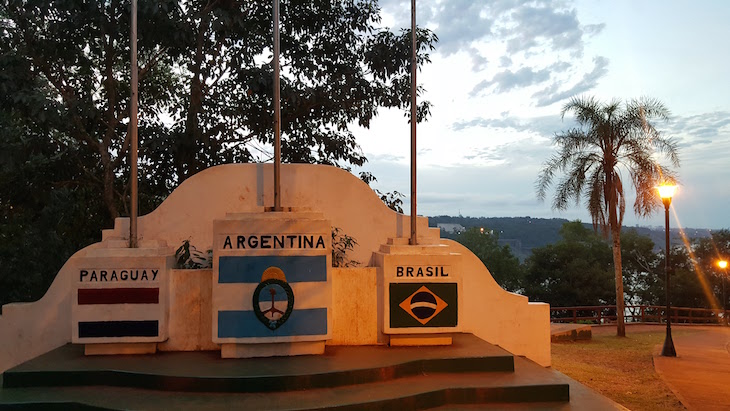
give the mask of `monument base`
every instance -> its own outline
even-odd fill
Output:
[[[155,354],[157,350],[157,343],[152,342],[150,343],[112,343],[90,344],[85,344],[84,351],[85,355],[89,356],[92,355],[110,355],[143,354]]]
[[[245,358],[266,357],[283,356],[306,355],[319,355],[324,354],[325,348],[325,341],[307,341],[303,342],[271,343],[245,344],[221,344],[221,358]]]
[[[390,338],[390,346],[437,346],[452,345],[452,336],[436,335],[392,335]]]

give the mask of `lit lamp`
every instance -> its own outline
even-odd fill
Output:
[[[723,310],[723,322],[727,325],[728,323],[726,313],[727,315],[726,304],[725,283],[725,279],[727,276],[727,270],[728,262],[725,260],[721,260],[717,262],[718,267],[724,271],[722,274],[722,290],[723,300],[722,304]]]
[[[669,357],[676,357],[676,353],[671,334],[670,303],[670,266],[669,262],[670,256],[669,208],[674,194],[677,188],[677,185],[663,184],[658,187],[659,194],[665,207],[665,252],[666,302],[666,336],[661,355]]]

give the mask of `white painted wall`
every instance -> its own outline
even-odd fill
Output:
[[[3,314],[0,318],[0,372],[61,346],[71,341],[72,322],[71,315],[72,276],[76,275],[78,258],[85,255],[89,251],[99,247],[98,243],[89,246],[79,251],[72,256],[61,269],[46,293],[41,299],[35,302],[23,303],[13,303],[4,305],[2,310]]]
[[[452,251],[462,254],[462,264],[463,304],[460,308],[460,317],[464,332],[469,332],[514,354],[524,356],[545,367],[550,366],[550,314],[549,305],[545,303],[529,303],[527,297],[505,291],[498,285],[480,259],[458,242],[445,239],[441,242],[450,246]]]
[[[263,212],[265,207],[273,205],[273,164],[230,164],[207,169],[187,180],[155,211],[139,218],[139,234],[142,241],[162,240],[175,250],[186,238],[201,251],[213,246],[213,220],[225,217],[226,213]],[[350,173],[334,167],[318,165],[285,164],[281,166],[282,206],[323,213],[333,225],[359,242],[350,257],[365,266],[373,266],[373,254],[390,238],[406,238],[410,236],[410,217],[396,213],[386,207],[368,186]],[[464,308],[459,311],[471,313],[464,317],[463,329],[518,355],[523,355],[544,366],[550,365],[549,308],[547,304],[528,303],[527,298],[504,291],[496,283],[478,258],[458,243],[444,240],[453,250],[463,255]],[[0,372],[71,341],[71,275],[75,274],[74,259],[85,255],[85,250],[97,247],[123,244],[129,233],[129,218],[118,218],[113,229],[103,231],[104,244],[95,244],[76,253],[61,270],[46,295],[38,302],[5,305],[0,320]],[[346,293],[362,294],[364,301],[372,301],[378,293],[373,291],[373,275],[370,269],[361,273],[368,284],[354,284],[340,277],[334,294],[335,300]],[[419,237],[431,244],[438,243],[438,229],[428,229],[427,219],[422,217],[417,220]],[[352,344],[353,340],[342,336],[346,329],[341,318],[335,314],[337,343]],[[357,335],[366,344],[375,342],[374,331],[370,328]],[[362,307],[352,306],[348,311],[362,315]],[[373,317],[362,321],[372,328]],[[374,307],[371,314],[378,317],[379,310]],[[348,275],[343,271],[336,276]]]

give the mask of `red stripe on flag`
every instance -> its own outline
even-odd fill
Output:
[[[104,288],[102,289],[78,289],[78,305],[109,304],[159,304],[159,288]]]

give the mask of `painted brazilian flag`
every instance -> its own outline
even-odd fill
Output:
[[[389,286],[390,328],[399,328],[456,327],[458,320],[457,293],[457,283],[391,283]]]

